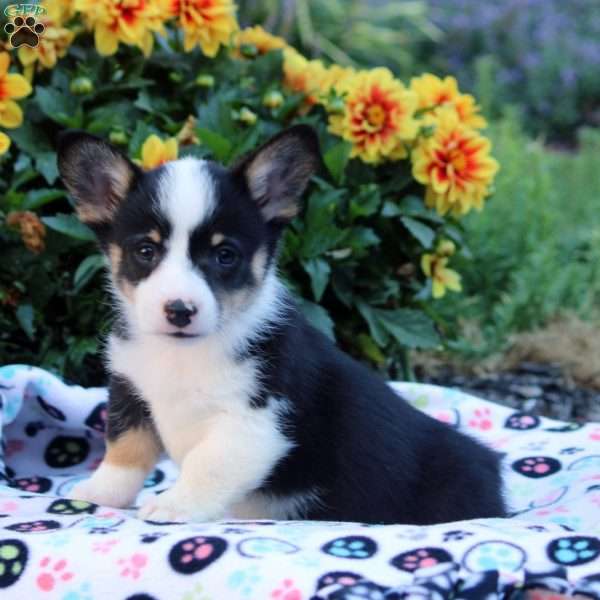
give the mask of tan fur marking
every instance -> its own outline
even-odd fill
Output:
[[[134,286],[124,279],[120,279],[118,282],[118,285],[124,296],[132,303],[134,302]]]
[[[76,211],[79,219],[86,224],[95,224],[109,221],[112,213],[107,207],[85,204],[81,204],[76,207]]]
[[[119,269],[122,259],[122,250],[118,245],[114,244],[109,245],[108,253],[112,272],[113,272],[115,276],[118,274]]]
[[[214,233],[211,238],[211,244],[212,246],[216,246],[223,242],[225,238],[225,236],[221,233]]]
[[[106,463],[114,466],[136,468],[147,470],[151,469],[154,465],[157,459],[161,449],[160,443],[155,434],[151,429],[143,428],[131,429],[119,436],[116,440],[107,442],[107,452],[104,460]]]
[[[160,232],[156,229],[152,229],[148,234],[148,238],[154,242],[158,244],[161,243],[162,239]]]
[[[265,269],[267,261],[267,256],[266,252],[264,248],[260,248],[255,254],[252,259],[251,264],[251,269],[254,276],[257,282],[262,282],[264,279],[266,271]]]

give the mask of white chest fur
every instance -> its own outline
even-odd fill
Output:
[[[150,406],[157,429],[167,452],[179,464],[191,448],[199,443],[224,416],[245,427],[277,429],[277,416],[274,411],[258,410],[250,406],[250,398],[257,390],[257,369],[253,360],[238,362],[227,356],[224,348],[217,343],[189,343],[184,340],[171,339],[160,336],[146,336],[141,340],[126,341],[115,338],[110,339],[109,354],[111,372],[126,376],[139,391]],[[224,445],[235,440],[223,440]]]

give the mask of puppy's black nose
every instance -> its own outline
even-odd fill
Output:
[[[180,298],[171,302],[168,302],[165,306],[165,310],[167,321],[174,326],[182,328],[189,325],[193,316],[197,313],[197,307],[189,303],[184,303]]]

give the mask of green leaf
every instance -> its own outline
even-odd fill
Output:
[[[324,155],[324,161],[333,179],[339,184],[343,179],[344,171],[349,159],[352,146],[349,142],[343,141],[330,148]]]
[[[440,339],[435,329],[433,321],[422,312],[416,310],[406,309],[387,310],[383,309],[373,309],[379,323],[402,345],[411,348],[434,348],[440,345]]]
[[[389,336],[384,326],[379,321],[376,314],[376,309],[364,302],[359,300],[355,304],[360,314],[367,323],[369,327],[370,333],[375,342],[381,347],[385,347],[389,340]]]
[[[314,258],[302,261],[302,264],[305,270],[310,276],[312,289],[314,298],[318,302],[320,301],[329,281],[331,272],[331,268],[328,262],[321,258]]]
[[[58,213],[54,216],[48,217],[44,217],[41,219],[46,226],[53,230],[73,238],[84,241],[94,241],[95,237],[91,229],[79,221],[75,215],[71,214]]]
[[[82,113],[81,108],[77,99],[70,95],[64,95],[54,88],[37,86],[35,99],[37,104],[45,115],[51,119],[63,125],[76,128],[82,126]]]
[[[216,159],[221,162],[226,162],[232,151],[232,145],[230,141],[220,134],[202,127],[197,127],[196,131],[200,139],[211,151]]]
[[[46,188],[42,188],[28,192],[22,205],[23,210],[33,210],[49,203],[57,199],[65,197],[66,195],[64,191]]]
[[[51,151],[52,149],[47,137],[42,129],[25,120],[20,127],[10,132],[10,137],[21,150],[34,157],[42,153]]]
[[[390,218],[403,215],[403,214],[399,207],[394,202],[390,201],[385,201],[381,214],[383,217]]]
[[[26,304],[22,304],[17,308],[16,313],[16,317],[19,324],[30,340],[34,339],[35,330],[34,321],[34,315],[33,306],[28,303]]]
[[[322,307],[316,304],[298,297],[297,301],[299,308],[310,324],[319,330],[332,340],[335,340],[334,329],[334,324],[327,311]]]
[[[35,167],[38,172],[42,174],[48,184],[53,184],[59,176],[57,165],[56,153],[51,151],[40,153],[36,156]]]
[[[408,216],[415,217],[441,224],[444,223],[444,218],[439,215],[435,210],[427,208],[424,204],[422,199],[417,196],[411,195],[402,199],[402,200],[399,204],[400,213]]]
[[[379,191],[378,186],[374,184],[367,184],[360,187],[359,193],[351,198],[350,205],[350,216],[352,220],[358,217],[367,217],[376,213],[381,203],[381,197]]]
[[[431,248],[434,238],[435,240],[436,233],[434,230],[417,220],[410,217],[405,216],[400,219],[402,223],[411,234],[420,242],[423,247],[428,249]]]
[[[104,267],[105,263],[103,255],[99,254],[94,254],[87,257],[81,262],[76,271],[73,278],[74,292],[77,293],[89,282],[96,273]]]
[[[385,356],[377,345],[371,337],[363,333],[358,336],[357,341],[360,348],[363,354],[373,362],[378,365],[384,364],[385,360]]]

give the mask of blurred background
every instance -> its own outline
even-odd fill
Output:
[[[446,317],[451,340],[443,353],[420,353],[412,358],[417,377],[477,388],[493,395],[556,403],[548,412],[566,418],[579,412],[600,420],[600,266],[600,6],[596,0],[394,0],[240,0],[240,25],[262,23],[265,28],[286,38],[308,56],[355,67],[386,65],[405,81],[424,72],[455,75],[462,91],[474,93],[490,123],[486,134],[492,138],[494,154],[501,164],[494,195],[482,213],[469,214],[464,220],[468,245],[475,250],[473,257],[464,252],[454,263],[463,278],[464,293],[448,295],[436,308]]]

